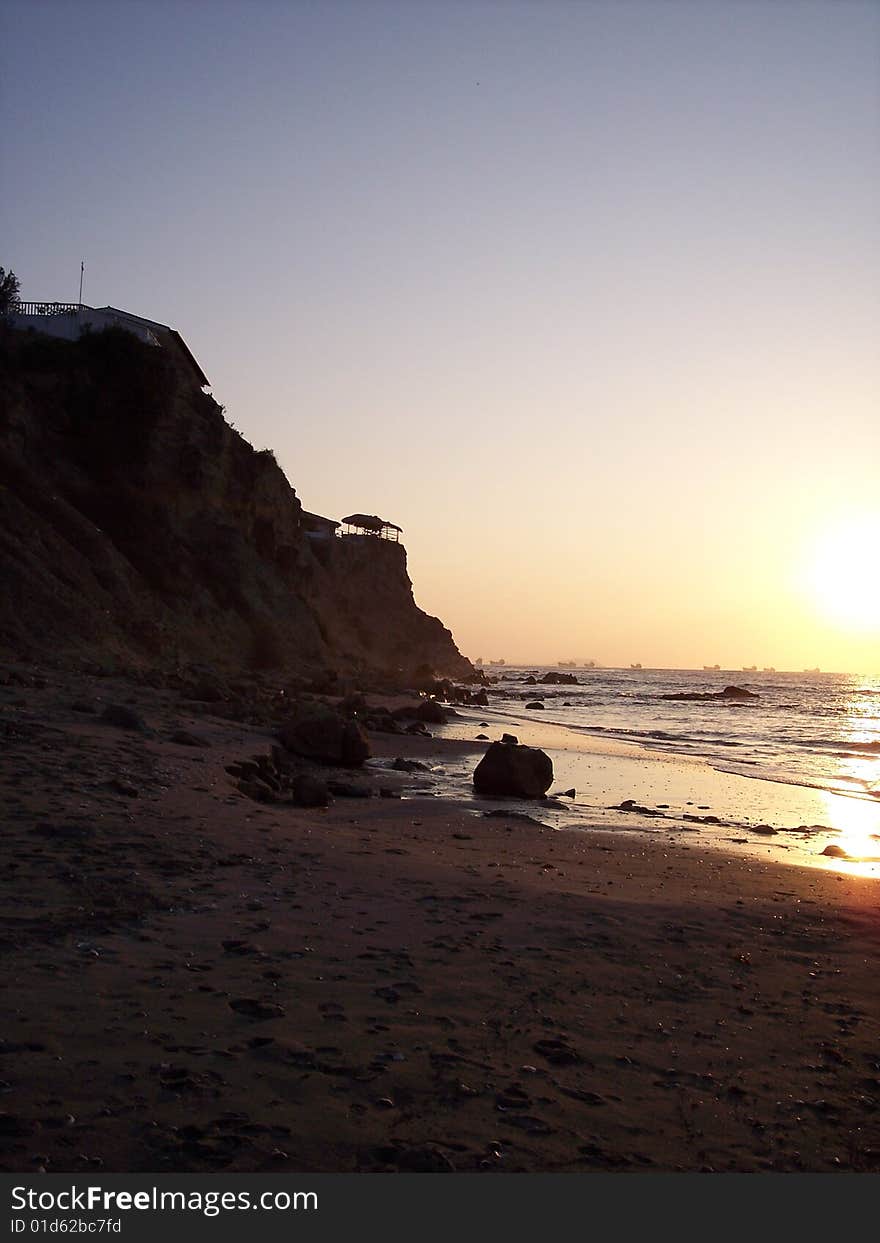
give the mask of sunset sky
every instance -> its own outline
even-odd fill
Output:
[[[230,420],[258,448],[271,446],[306,508],[337,518],[358,509],[402,525],[418,603],[444,619],[467,656],[528,661],[595,660],[603,664],[765,666],[880,672],[880,5],[847,0],[554,2],[206,0],[0,0],[2,265],[18,273],[26,299],[76,300],[82,258],[86,304],[118,306],[178,327],[198,358]]]

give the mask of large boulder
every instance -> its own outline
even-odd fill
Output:
[[[279,738],[285,748],[297,755],[326,764],[347,767],[361,766],[371,753],[370,744],[361,726],[355,721],[343,717],[331,709],[316,707],[302,712],[284,723],[279,732]]]
[[[442,724],[446,722],[450,715],[455,715],[449,709],[445,709],[433,699],[424,699],[412,714],[415,719],[423,723],[434,724]]]
[[[452,709],[445,708],[434,699],[426,698],[415,704],[407,704],[395,710],[393,715],[396,720],[411,719],[430,724],[443,724],[451,717],[457,715]]]
[[[553,768],[551,758],[539,749],[508,743],[493,742],[474,771],[473,784],[477,793],[492,796],[510,796],[522,798],[541,798],[553,782]]]

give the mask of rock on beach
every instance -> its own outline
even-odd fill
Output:
[[[331,710],[315,710],[292,718],[282,726],[279,735],[282,744],[290,752],[322,763],[347,767],[360,767],[371,754],[370,744],[361,726],[355,721],[345,719]]]
[[[541,749],[515,744],[493,742],[474,771],[473,781],[476,792],[484,795],[507,796],[532,799],[543,797],[553,781],[553,768],[551,759]]]

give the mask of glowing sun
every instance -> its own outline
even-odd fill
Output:
[[[880,512],[864,516],[842,519],[827,528],[816,540],[808,556],[805,568],[806,586],[819,609],[831,620],[850,629],[867,630],[880,629]]]

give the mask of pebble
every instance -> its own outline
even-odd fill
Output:
[[[139,732],[147,732],[147,727],[142,717],[131,708],[126,705],[107,705],[100,718],[104,723],[121,728]]]

